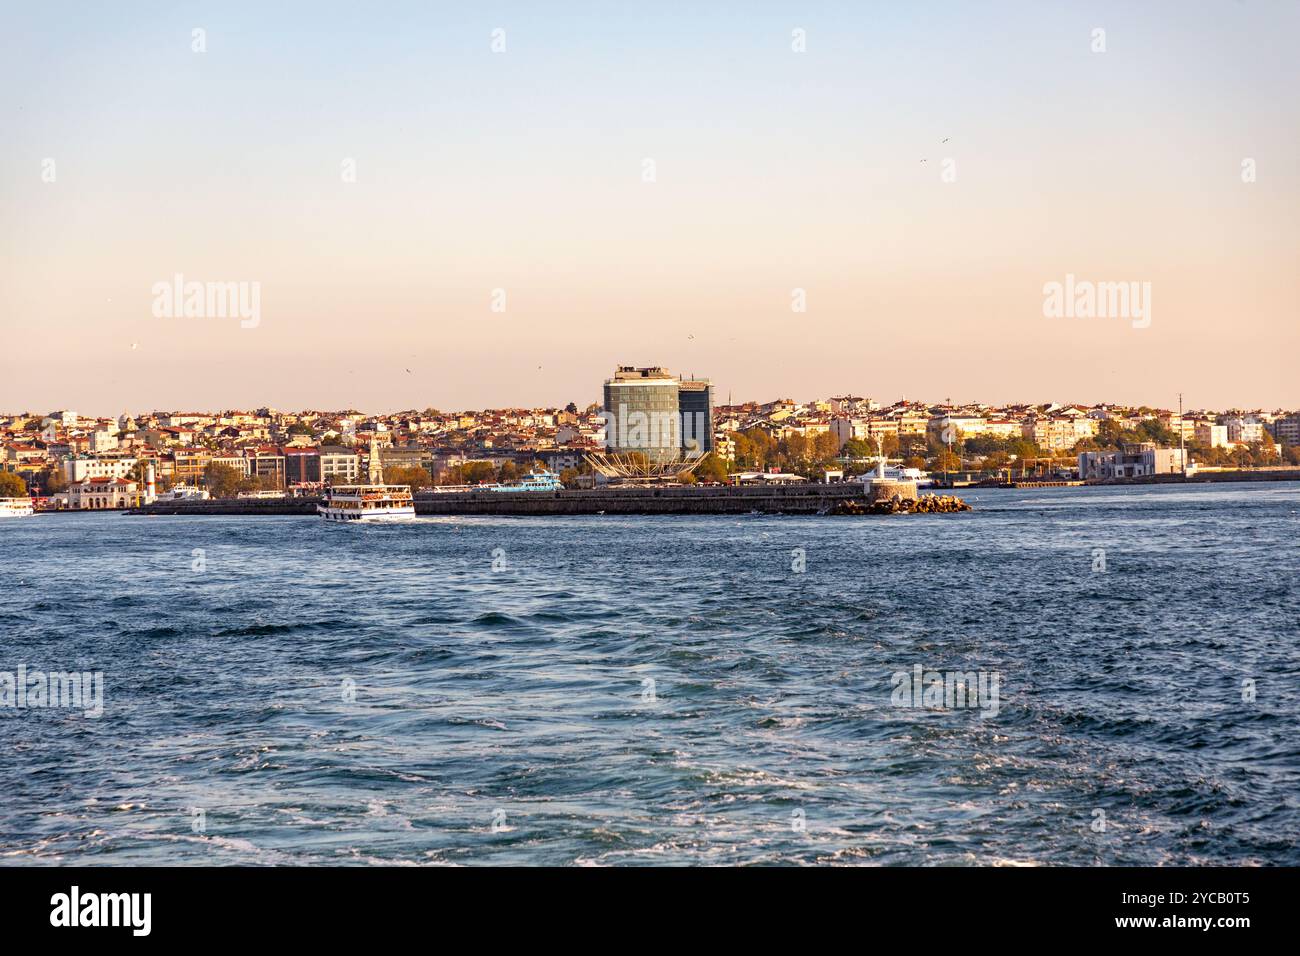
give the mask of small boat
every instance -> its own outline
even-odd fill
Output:
[[[330,521],[391,522],[415,519],[415,510],[409,485],[363,485],[335,486],[326,490],[324,502],[317,505],[318,514]]]
[[[34,510],[31,498],[27,497],[9,497],[0,499],[0,518],[30,516],[34,514]]]

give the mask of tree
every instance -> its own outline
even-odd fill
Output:
[[[506,460],[500,467],[497,474],[497,480],[501,482],[507,482],[517,480],[520,476],[520,470],[514,461]]]
[[[961,459],[956,454],[944,448],[935,455],[932,470],[949,472],[961,470]]]
[[[715,454],[709,453],[694,471],[694,475],[701,481],[712,482],[727,482],[728,474],[726,464]]]
[[[846,458],[857,459],[865,459],[872,456],[873,448],[869,443],[862,439],[853,438],[846,441],[841,451],[842,456]]]
[[[62,469],[54,466],[41,474],[41,484],[46,495],[56,494],[67,489],[69,483]]]
[[[0,497],[27,497],[27,485],[23,478],[13,472],[0,472]]]
[[[218,463],[209,463],[205,469],[204,474],[204,483],[211,496],[215,498],[229,498],[234,497],[242,490],[251,490],[246,485],[246,478],[233,467]]]
[[[408,485],[414,490],[430,487],[434,484],[431,475],[424,468],[416,466],[391,466],[384,469],[384,481],[389,484]]]
[[[462,474],[464,483],[472,484],[493,479],[495,471],[490,461],[471,461],[461,466]]]
[[[834,433],[828,431],[817,434],[813,440],[813,453],[816,460],[820,462],[826,462],[836,457],[838,449],[838,442]]]

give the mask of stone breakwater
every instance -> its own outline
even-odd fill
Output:
[[[858,482],[824,484],[804,483],[774,486],[706,486],[623,488],[510,493],[483,491],[452,493],[420,493],[415,496],[416,515],[485,515],[500,516],[631,515],[784,514],[885,513],[893,512],[835,511],[839,508],[870,505],[869,490]],[[230,516],[316,515],[317,498],[285,499],[225,499],[157,502],[129,513],[141,515]],[[876,495],[882,492],[879,481],[873,484]]]
[[[850,500],[837,504],[830,514],[838,516],[845,515],[931,514],[954,513],[974,510],[969,504],[955,496],[930,494],[912,498],[897,496],[887,498],[880,497],[870,501],[862,502]]]

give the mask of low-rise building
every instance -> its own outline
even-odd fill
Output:
[[[1085,452],[1078,455],[1079,478],[1083,480],[1102,480],[1182,473],[1184,465],[1184,450],[1177,448],[1159,448],[1150,443],[1124,445],[1119,452]]]
[[[92,477],[68,486],[68,508],[76,510],[94,510],[127,508],[135,506],[138,502],[139,496],[137,483],[122,478],[102,477]]]

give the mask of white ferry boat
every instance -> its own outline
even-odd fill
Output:
[[[416,518],[410,485],[391,485],[383,483],[382,467],[377,442],[372,438],[369,451],[369,484],[337,486],[326,489],[323,503],[317,505],[318,513],[328,521],[357,522],[383,522],[406,521]]]
[[[30,516],[34,514],[34,510],[31,498],[27,497],[11,497],[7,498],[0,498],[0,518]]]
[[[403,485],[369,484],[365,485],[335,486],[326,491],[324,502],[317,505],[318,513],[327,520],[334,521],[390,522],[411,520],[416,516],[410,486]]]

